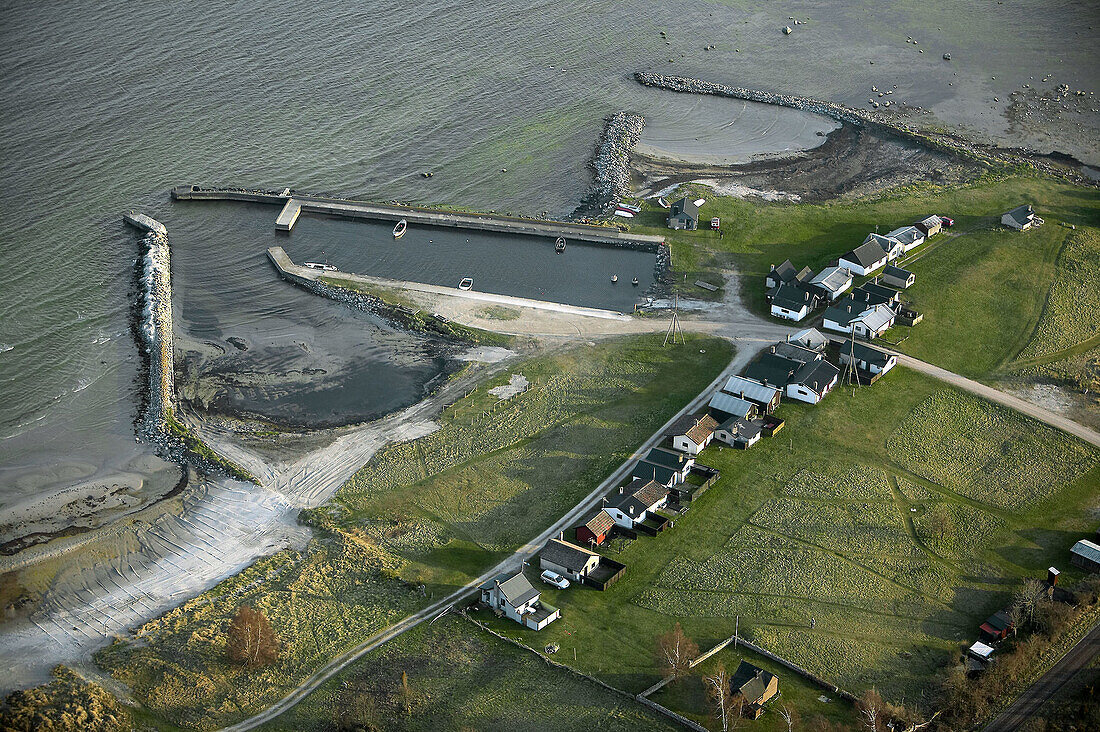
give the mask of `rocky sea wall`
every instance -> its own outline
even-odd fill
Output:
[[[638,141],[645,124],[643,116],[623,111],[609,116],[590,165],[594,172],[594,181],[588,190],[582,203],[575,214],[599,215],[605,213],[620,199],[629,193],[630,185],[629,159],[630,153]]]
[[[147,355],[148,375],[148,398],[142,419],[144,431],[151,436],[165,433],[172,413],[174,393],[173,324],[169,241],[166,232],[150,230],[142,239],[143,254],[140,274],[141,300],[137,326]]]

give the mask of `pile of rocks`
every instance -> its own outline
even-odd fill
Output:
[[[639,115],[627,112],[619,112],[607,118],[605,129],[597,146],[596,153],[591,163],[595,175],[595,179],[577,212],[606,213],[618,200],[629,192],[629,154],[637,143],[645,124],[644,118]]]

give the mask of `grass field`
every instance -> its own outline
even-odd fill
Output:
[[[317,531],[305,552],[285,551],[261,561],[96,655],[99,665],[126,684],[155,719],[190,728],[211,729],[256,712],[277,699],[328,660],[440,596],[462,586],[551,523],[595,487],[663,423],[706,386],[728,363],[733,350],[724,340],[690,337],[686,346],[662,349],[660,336],[650,335],[587,345],[518,363],[512,371],[526,376],[533,388],[504,402],[486,390],[509,381],[511,374],[499,376],[447,410],[443,428],[428,436],[381,450],[326,506],[302,515]],[[225,629],[232,614],[246,601],[265,612],[284,646],[277,664],[251,672],[224,661]]]
[[[679,727],[640,704],[563,670],[548,666],[532,654],[496,638],[455,615],[429,625],[425,623],[376,650],[309,696],[304,702],[260,729],[271,731],[318,732],[363,725],[365,729],[406,730],[492,730],[497,732],[543,730],[587,732],[592,729],[627,732],[635,729],[676,731]],[[407,706],[401,681],[401,673],[407,674],[409,692]]]
[[[636,693],[658,680],[654,639],[678,620],[703,649],[730,635],[738,625],[745,636],[857,694],[873,685],[895,702],[920,703],[952,654],[976,637],[978,624],[990,613],[1008,603],[1020,577],[1043,575],[1050,564],[1065,569],[1069,583],[1078,575],[1068,564],[1068,551],[1076,539],[1095,529],[1096,485],[1100,478],[1100,452],[1049,428],[899,367],[873,387],[839,390],[817,407],[784,403],[785,430],[747,451],[707,448],[699,461],[721,469],[724,476],[661,536],[636,540],[613,558],[629,566],[623,579],[603,593],[584,588],[545,591],[546,600],[562,609],[563,618],[538,634],[538,643],[559,642],[566,656],[577,650],[577,667]],[[839,712],[812,695],[799,704],[802,717]],[[676,710],[697,716],[700,705],[688,695],[682,706],[669,702]],[[533,633],[502,623],[497,628],[531,641]]]

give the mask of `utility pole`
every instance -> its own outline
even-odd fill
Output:
[[[677,340],[677,334],[681,344],[685,343],[685,338],[680,325],[678,314],[678,295],[676,295],[674,300],[673,317],[665,337],[662,347],[667,345],[671,336],[674,346]]]

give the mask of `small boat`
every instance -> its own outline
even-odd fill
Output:
[[[659,197],[657,201],[658,205],[666,209],[670,208],[670,204],[668,200],[663,197]]]
[[[303,263],[304,266],[312,269],[319,270],[327,272],[337,271],[337,267],[324,263],[310,262]]]
[[[618,278],[616,274],[613,274],[611,277],[611,281],[612,283],[616,283],[618,280]]]
[[[401,219],[396,225],[393,231],[393,235],[395,239],[401,238],[406,232],[408,225],[407,221],[405,219]]]
[[[465,291],[471,290],[473,285],[473,278],[467,277],[461,280],[459,284],[458,289]]]
[[[637,214],[641,212],[641,207],[636,205],[629,204],[623,203],[618,203],[617,207],[631,212]]]
[[[558,237],[555,243],[555,251],[558,253],[563,253],[566,248],[566,240],[562,237]]]
[[[636,215],[634,212],[627,209],[621,208],[615,208],[614,215],[627,218],[632,218]]]
[[[637,287],[640,283],[639,278],[635,276],[632,280],[632,285]]]

